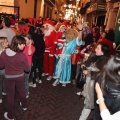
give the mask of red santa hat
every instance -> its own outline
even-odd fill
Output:
[[[11,25],[14,26],[15,24],[15,20],[11,17],[10,16]]]
[[[59,28],[59,32],[61,28],[64,27],[66,29],[68,25],[67,22],[63,22],[63,24],[62,22]]]
[[[46,20],[48,21],[44,21],[44,24],[48,24],[54,27],[54,22],[50,20]]]
[[[32,24],[34,23],[32,23],[33,19],[33,18],[28,17],[28,19],[31,25]]]
[[[68,23],[66,22],[62,22],[64,23],[61,23],[60,27],[65,26],[67,28]]]

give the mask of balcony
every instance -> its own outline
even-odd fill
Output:
[[[106,3],[101,3],[97,2],[93,4],[87,9],[86,13],[90,13],[96,11],[106,11]]]

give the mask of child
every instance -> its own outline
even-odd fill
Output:
[[[27,34],[26,37],[24,37],[26,41],[26,45],[23,51],[23,52],[26,56],[28,60],[29,67],[31,71],[32,62],[32,58],[34,51],[35,53],[35,48],[32,44],[33,42],[30,34]],[[30,72],[29,70],[29,73],[25,73],[24,75],[25,79],[24,77],[25,82],[25,86],[26,96],[27,99],[29,97],[29,93],[28,95],[29,91],[29,81],[28,83],[29,79]]]
[[[14,100],[15,92],[15,88],[17,89],[23,110],[26,110],[27,108],[27,102],[25,93],[24,84],[24,71],[29,72],[29,68],[27,59],[25,55],[21,52],[24,48],[26,43],[24,38],[20,36],[14,36],[9,47],[3,52],[2,53],[0,57],[0,68],[6,67],[5,68],[5,84],[7,95],[7,112],[4,113],[4,117],[8,120],[10,120],[8,119],[14,120]]]
[[[5,73],[4,69],[1,69],[0,72],[0,103],[2,103],[2,89],[4,92],[5,95],[5,88],[4,83]],[[8,46],[8,41],[6,37],[0,37],[0,55]]]

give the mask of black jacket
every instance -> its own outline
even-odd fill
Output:
[[[34,46],[36,49],[33,55],[33,59],[35,57],[39,57],[43,55],[44,53],[45,48],[44,35],[42,34],[32,33],[31,36],[32,34],[32,38],[34,42]]]

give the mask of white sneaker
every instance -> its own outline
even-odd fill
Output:
[[[36,83],[32,84],[34,83],[29,83],[30,88],[31,87],[35,87],[34,88],[36,87]]]
[[[55,76],[53,76],[53,79],[57,79],[57,77]]]
[[[6,93],[2,92],[2,95],[8,95]]]
[[[41,76],[45,76],[47,74],[43,73],[42,74]]]
[[[58,83],[59,85],[59,80],[57,78],[53,84],[51,85],[56,86],[57,86]]]
[[[30,84],[29,82],[29,86],[32,87],[33,85],[32,81]]]
[[[23,108],[24,111],[28,110],[26,109],[28,108]],[[20,106],[22,106],[22,103],[20,101]]]
[[[78,92],[75,94],[80,95],[81,95],[81,92]]]
[[[32,87],[36,88],[34,87],[36,87],[36,83],[34,83]]]
[[[47,79],[49,82],[52,78],[52,76],[48,76]]]
[[[13,119],[9,119],[7,116],[8,112],[5,112],[4,115],[5,119],[8,120],[15,120]]]
[[[0,99],[0,103],[2,103],[2,99]]]
[[[29,95],[26,95],[26,98],[29,98]]]
[[[48,74],[49,73],[44,74],[47,76]]]
[[[41,83],[42,83],[42,80],[36,79],[36,82]]]
[[[66,86],[65,82],[64,84],[62,84],[63,87],[67,87]]]

